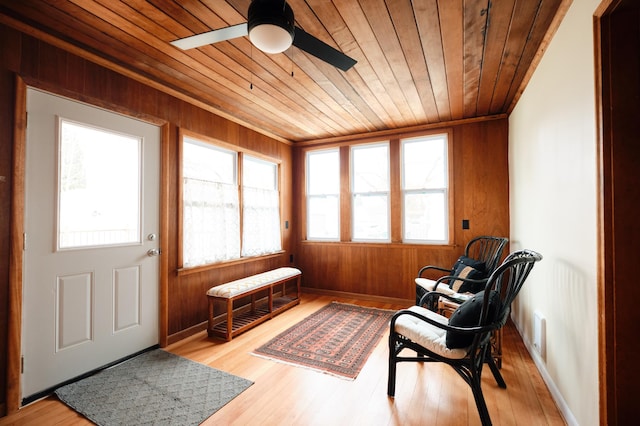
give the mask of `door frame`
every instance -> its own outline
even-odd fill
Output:
[[[620,83],[616,83],[622,59],[608,48],[616,34],[625,34],[626,29],[611,25],[614,13],[624,0],[602,0],[593,15],[596,97],[598,212],[598,267],[597,276],[599,328],[599,415],[601,424],[624,424],[628,421],[636,418],[635,386],[640,378],[640,372],[633,361],[640,349],[640,344],[636,338],[626,338],[634,328],[638,317],[637,306],[624,300],[636,300],[639,294],[634,266],[637,262],[637,257],[628,239],[637,241],[638,231],[631,232],[636,225],[637,200],[638,190],[630,184],[636,171],[625,169],[620,163],[620,158],[637,158],[637,149],[624,141],[637,137],[633,129],[622,129],[616,124],[623,115],[618,108],[613,108],[612,95],[626,90]],[[628,50],[636,51],[640,43],[635,39],[636,45],[626,46]],[[640,85],[636,74],[634,90]]]
[[[26,135],[26,116],[27,82],[16,74],[14,115],[13,160],[11,199],[11,224],[8,306],[7,379],[7,414],[18,411],[20,407],[21,388],[22,344],[23,270],[23,240],[25,221]],[[169,222],[169,152],[170,126],[167,121],[145,116],[142,120],[160,127],[160,236],[160,249],[162,254],[159,260],[159,345],[164,348],[168,343],[168,260],[169,246],[168,242]],[[36,82],[29,82],[28,86],[70,98],[68,94],[61,94],[49,87],[43,87]],[[111,110],[110,105],[100,105],[99,100],[92,99],[90,105]]]

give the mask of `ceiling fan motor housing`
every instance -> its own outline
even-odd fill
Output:
[[[290,6],[284,0],[253,0],[250,5],[248,11],[248,22],[247,27],[250,40],[257,48],[268,53],[279,53],[287,49],[291,44],[293,40],[295,31],[294,14]]]

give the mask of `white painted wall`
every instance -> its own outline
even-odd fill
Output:
[[[527,248],[539,251],[545,257],[534,269],[514,305],[513,318],[568,423],[586,426],[599,424],[597,300],[597,180],[593,14],[601,0],[574,0],[509,120],[510,209],[511,219],[511,250]],[[533,318],[536,310],[546,318],[546,357],[539,357],[533,346]]]

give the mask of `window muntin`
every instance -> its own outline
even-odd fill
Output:
[[[390,241],[390,218],[389,143],[360,145],[351,147],[352,201],[352,241]]]
[[[142,142],[141,138],[117,133],[60,118],[59,127],[58,220],[58,249],[65,249],[98,247],[141,243],[141,216]]]
[[[339,218],[340,206],[340,158],[338,149],[330,149],[332,150],[311,151],[306,154],[306,163],[307,177],[306,181],[307,189],[307,240],[327,240],[338,241],[340,222]]]
[[[278,168],[277,164],[243,154],[243,222],[242,245],[242,257],[255,256],[281,251],[280,216],[280,207],[278,185]]]
[[[446,135],[437,135],[407,139],[401,141],[401,164],[402,174],[401,178],[403,205],[403,241],[414,243],[446,243],[448,239],[448,206],[447,139]]]

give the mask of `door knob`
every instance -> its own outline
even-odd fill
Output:
[[[161,250],[157,248],[152,248],[154,249],[150,249],[147,251],[147,255],[150,257],[157,256],[161,254]]]

